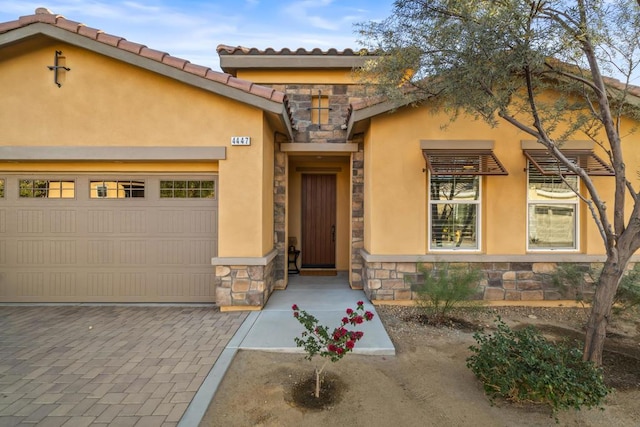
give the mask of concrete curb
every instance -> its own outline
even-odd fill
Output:
[[[191,427],[198,426],[201,422],[215,394],[238,350],[242,342],[255,323],[259,316],[260,312],[251,312],[231,339],[216,361],[188,406],[185,412],[179,422],[177,427]]]

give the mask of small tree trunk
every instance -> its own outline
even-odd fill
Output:
[[[319,371],[316,367],[315,372],[316,383],[315,386],[315,398],[319,398],[320,392],[320,369]]]
[[[323,372],[329,361],[327,359],[319,370],[316,365],[315,372],[315,377],[316,381],[315,386],[315,392],[314,394],[316,398],[319,398],[320,394],[321,377],[321,373]]]
[[[624,262],[616,262],[616,260],[608,258],[601,273],[596,289],[592,305],[592,309],[586,327],[586,332],[584,348],[583,359],[593,362],[597,366],[602,366],[602,358],[607,326],[609,321],[614,300],[620,279],[628,261],[626,256]]]

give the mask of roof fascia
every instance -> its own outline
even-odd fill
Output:
[[[239,69],[325,69],[346,68],[350,69],[364,66],[366,62],[371,57],[359,56],[306,55],[231,55],[221,54],[219,56],[221,69],[226,72],[235,71]]]
[[[389,101],[385,101],[371,106],[356,110],[353,110],[349,118],[347,125],[347,138],[352,139],[355,134],[364,131],[370,122],[370,119],[375,116],[393,111],[393,110],[404,106],[407,104],[399,104]]]

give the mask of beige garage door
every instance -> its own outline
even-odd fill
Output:
[[[217,255],[217,176],[141,176],[122,174],[116,176],[91,174],[78,176],[58,175],[0,176],[0,301],[13,302],[214,302],[213,273],[211,258]]]

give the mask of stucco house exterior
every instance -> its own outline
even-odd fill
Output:
[[[548,275],[562,262],[596,265],[604,260],[604,248],[586,207],[554,174],[558,170],[539,144],[507,125],[495,128],[463,117],[444,130],[449,118],[432,114],[427,104],[418,108],[393,106],[370,95],[351,73],[368,59],[368,54],[349,50],[263,50],[219,45],[221,73],[84,25],[39,8],[35,13],[0,25],[0,83],[4,98],[0,111],[0,302],[214,302],[225,309],[260,309],[275,289],[286,289],[290,271],[346,271],[351,288],[363,289],[372,301],[413,299],[410,281],[417,278],[419,264],[444,261],[474,265],[483,270],[482,298],[494,300],[541,300],[567,297],[549,283]],[[612,171],[601,148],[588,141],[568,141],[564,148],[590,171],[605,199],[612,199]],[[640,152],[631,133],[624,142],[628,170],[640,169]],[[635,123],[622,123],[630,131]]]

